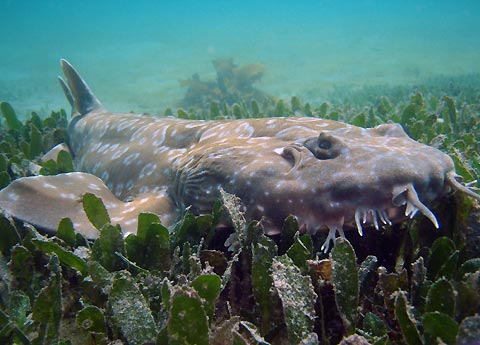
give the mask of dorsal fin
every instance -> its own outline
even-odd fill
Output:
[[[75,112],[75,102],[72,94],[67,84],[64,79],[60,76],[57,77],[57,78],[67,99],[72,108],[71,113],[72,117]]]
[[[61,59],[61,66],[67,81],[68,88],[65,88],[63,84],[61,89],[63,89],[67,98],[70,102],[73,95],[74,107],[79,114],[83,115],[92,111],[102,109],[103,106],[90,89],[88,85],[68,61]]]

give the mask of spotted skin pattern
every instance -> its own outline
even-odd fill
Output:
[[[266,233],[271,235],[280,233],[285,217],[294,214],[306,232],[329,231],[324,247],[325,252],[338,232],[342,237],[344,226],[354,226],[361,234],[365,226],[379,227],[414,216],[419,211],[439,227],[436,217],[426,206],[448,193],[452,187],[475,197],[479,196],[456,181],[453,163],[449,156],[434,148],[414,141],[396,124],[386,124],[367,129],[329,120],[307,117],[207,121],[152,117],[143,115],[111,113],[104,108],[75,70],[63,59],[62,64],[67,80],[66,91],[71,91],[77,113],[70,122],[68,147],[72,154],[76,170],[83,173],[49,177],[31,177],[15,183],[36,188],[36,193],[52,191],[49,201],[64,203],[65,214],[74,218],[77,230],[92,238],[96,236],[79,207],[78,199],[88,190],[104,198],[113,222],[121,225],[125,233],[135,232],[138,213],[146,211],[159,213],[167,226],[175,221],[182,210],[189,206],[195,214],[209,213],[215,200],[219,198],[221,188],[239,197],[247,219],[262,220]],[[57,220],[53,214],[47,222],[33,216],[27,217],[12,206],[26,199],[19,188],[14,186],[0,192],[0,206],[17,217],[55,232]]]

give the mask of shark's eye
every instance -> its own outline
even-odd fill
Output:
[[[342,147],[344,147],[343,143],[337,138],[329,134],[322,133],[317,137],[309,138],[304,142],[304,146],[310,150],[317,159],[324,160],[333,159],[339,155]]]
[[[332,142],[330,140],[322,139],[319,138],[317,144],[317,146],[321,149],[327,150],[331,148],[332,146]]]

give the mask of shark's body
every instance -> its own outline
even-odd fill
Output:
[[[46,177],[41,176],[19,179],[0,192],[0,207],[16,217],[53,232],[62,217],[71,217],[77,230],[92,238],[98,235],[86,218],[81,205],[82,193],[91,192],[103,198],[114,224],[120,224],[125,233],[135,232],[137,215],[144,211],[159,213],[165,226],[174,222],[184,208],[189,206],[195,214],[209,213],[222,188],[242,199],[247,219],[262,219],[268,235],[280,232],[284,219],[292,213],[308,232],[330,230],[325,249],[338,230],[343,236],[343,224],[355,225],[360,233],[364,224],[376,226],[398,221],[419,211],[426,216],[438,227],[437,219],[425,205],[443,196],[453,187],[476,198],[480,197],[457,182],[452,160],[437,149],[418,143],[407,136],[398,124],[386,124],[366,129],[334,121],[308,117],[207,121],[149,117],[140,115],[111,113],[104,108],[75,70],[63,59],[62,64],[68,82],[63,86],[77,112],[70,122],[68,147],[73,156],[76,169],[82,172]]]

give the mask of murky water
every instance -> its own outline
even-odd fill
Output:
[[[239,65],[260,62],[266,66],[266,74],[257,88],[282,97],[298,95],[309,101],[323,101],[334,87],[355,87],[379,84],[395,85],[416,83],[440,75],[453,76],[480,72],[480,2],[475,0],[446,1],[438,0],[401,1],[365,0],[336,1],[332,0],[301,1],[106,1],[0,0],[0,100],[10,101],[22,116],[31,110],[52,109],[69,106],[55,80],[60,71],[59,58],[66,58],[81,72],[99,98],[112,110],[161,113],[166,106],[175,106],[186,90],[178,82],[198,72],[203,80],[215,77],[211,61],[217,58],[231,57]]]

